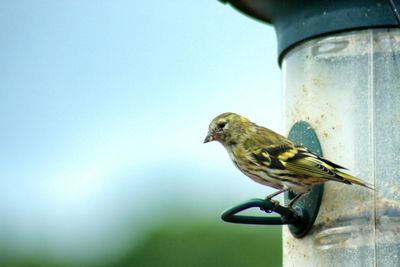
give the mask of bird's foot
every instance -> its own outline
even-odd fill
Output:
[[[266,197],[265,200],[273,203],[274,204],[274,208],[270,210],[265,211],[264,209],[264,211],[268,213],[272,213],[276,206],[277,206],[281,203],[280,202],[276,200],[269,197]]]
[[[279,201],[274,199],[269,199],[267,198],[265,199],[273,203],[274,203],[275,206],[279,205],[281,203]]]

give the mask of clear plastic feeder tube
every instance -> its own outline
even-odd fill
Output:
[[[302,120],[307,121],[316,131],[321,143],[324,157],[349,169],[350,173],[374,185],[376,192],[356,185],[351,186],[332,182],[326,184],[320,212],[311,233],[302,239],[295,239],[285,227],[284,232],[284,266],[400,266],[400,33],[400,29],[370,29],[332,35],[304,42],[287,53],[283,60],[283,69],[285,112],[285,127],[287,132],[295,122]]]

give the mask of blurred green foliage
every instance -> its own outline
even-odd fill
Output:
[[[236,225],[219,222],[210,223],[188,222],[177,221],[165,223],[153,227],[144,233],[140,242],[136,244],[132,250],[119,262],[114,266],[123,267],[133,266],[138,267],[204,267],[221,266],[240,267],[244,266],[261,267],[274,267],[282,265],[282,248],[281,227],[276,227],[241,225]]]
[[[5,255],[3,250],[0,260],[0,267],[110,267],[209,267],[218,266],[241,267],[245,266],[258,267],[276,267],[282,265],[282,248],[281,227],[273,227],[230,224],[215,220],[211,222],[198,219],[184,220],[165,218],[157,218],[157,224],[142,229],[141,236],[138,241],[136,230],[130,246],[122,248],[125,253],[120,254],[115,258],[111,258],[105,262],[75,264],[54,260],[52,255],[44,254],[33,257],[27,257],[15,255]],[[70,255],[70,260],[74,260],[74,255]]]

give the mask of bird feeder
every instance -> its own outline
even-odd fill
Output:
[[[320,143],[324,157],[349,168],[350,173],[374,185],[375,191],[352,185],[326,182],[319,212],[314,223],[305,236],[298,238],[285,227],[283,231],[283,266],[400,266],[400,260],[400,27],[400,18],[394,1],[360,0],[339,0],[335,1],[319,0],[300,1],[294,0],[228,0],[233,7],[259,20],[274,25],[278,40],[279,63],[282,69],[283,77],[285,128],[288,134],[295,124],[305,122],[314,130]]]

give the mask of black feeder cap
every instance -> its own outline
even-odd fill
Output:
[[[278,42],[279,64],[281,64],[284,55],[292,48],[301,42],[312,38],[339,32],[361,29],[372,28],[388,28],[399,27],[394,10],[395,9],[400,10],[400,1],[398,4],[393,0],[309,0],[305,1],[293,0],[220,0],[223,2],[228,2],[237,9],[252,17],[267,23],[273,24],[276,31]]]

